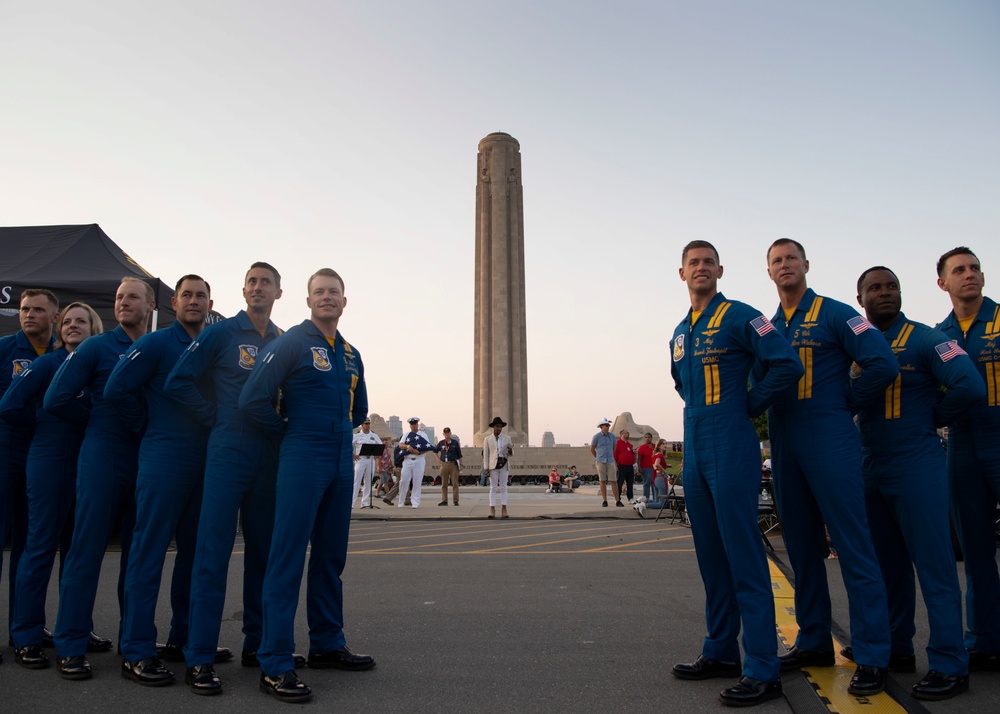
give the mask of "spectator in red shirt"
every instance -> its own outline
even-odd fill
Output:
[[[561,479],[560,475],[555,467],[553,467],[548,476],[549,488],[547,493],[557,493],[561,492]]]
[[[630,502],[633,498],[633,489],[636,459],[634,447],[629,440],[629,432],[624,428],[620,433],[620,437],[614,447],[614,459],[617,466],[617,482],[619,494],[623,493],[621,485],[626,484],[626,497]],[[622,506],[621,499],[615,505]]]
[[[653,484],[654,470],[653,465],[655,449],[652,443],[652,434],[648,432],[644,434],[644,443],[640,445],[636,452],[638,469],[642,477],[643,489],[643,495],[648,502],[653,494]]]

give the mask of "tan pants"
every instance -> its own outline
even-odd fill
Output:
[[[453,495],[453,502],[457,504],[459,500],[459,472],[458,465],[454,462],[446,462],[440,464],[440,472],[442,491],[442,500],[448,502],[448,489],[449,481],[452,485]]]

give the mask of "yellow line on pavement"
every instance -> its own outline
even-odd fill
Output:
[[[884,692],[870,697],[855,697],[846,691],[855,670],[855,664],[840,655],[841,643],[834,640],[836,662],[834,666],[809,668],[802,670],[821,700],[830,712],[837,714],[852,714],[856,712],[867,712],[881,714],[905,713],[906,709]],[[794,590],[775,563],[769,560],[769,566],[774,597],[776,622],[779,638],[789,650],[793,646],[799,630],[795,619]]]

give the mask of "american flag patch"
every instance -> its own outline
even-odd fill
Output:
[[[847,321],[847,325],[856,335],[864,332],[870,329],[873,329],[873,325],[863,317],[859,316],[856,316]]]
[[[967,354],[957,343],[957,341],[951,341],[939,344],[934,349],[943,362],[948,362],[954,357]]]
[[[757,332],[759,336],[763,336],[775,329],[772,323],[765,317],[762,315],[750,322],[750,326]]]

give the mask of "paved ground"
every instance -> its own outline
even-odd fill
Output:
[[[671,664],[696,657],[703,634],[703,592],[688,528],[640,518],[629,508],[601,508],[594,486],[573,494],[544,494],[542,488],[523,487],[510,495],[511,520],[486,520],[485,488],[463,488],[460,506],[437,507],[441,490],[429,489],[421,509],[384,508],[356,512],[345,582],[346,627],[351,648],[377,656],[378,668],[366,673],[303,670],[300,674],[314,689],[313,708],[389,712],[650,712],[655,711],[720,712],[716,694],[728,681],[681,682],[668,674]],[[180,685],[152,691],[120,679],[118,658],[111,654],[94,655],[95,678],[85,682],[64,682],[52,671],[27,671],[13,663],[13,651],[6,646],[0,672],[0,711],[132,712],[159,709],[224,712],[271,711],[282,706],[257,691],[258,672],[233,663],[218,666],[226,691],[219,697],[199,698]],[[824,706],[813,687],[832,686],[797,673],[783,677],[787,697],[756,708],[755,712],[902,711],[890,698],[873,702],[842,698]],[[969,695],[923,708],[905,694],[918,675],[894,675],[894,688],[911,712],[994,712],[1000,699],[1000,675],[976,674]],[[110,635],[117,627],[117,608],[112,585],[119,554],[111,550],[105,560],[103,582],[94,620],[97,631]],[[230,587],[222,644],[241,649],[239,587]],[[837,622],[847,624],[846,601],[836,561],[828,561]],[[231,568],[230,584],[240,582],[242,546],[238,544]],[[165,582],[157,619],[163,632],[169,620]],[[297,639],[308,649],[304,605],[297,619]],[[775,587],[779,598],[790,592],[776,568]],[[821,673],[835,678],[854,671],[846,665]],[[916,642],[926,641],[926,619],[921,612]],[[784,555],[780,537],[773,539],[779,561]],[[926,669],[926,656],[918,650],[918,670]],[[0,595],[0,611],[6,611],[6,592]]]

